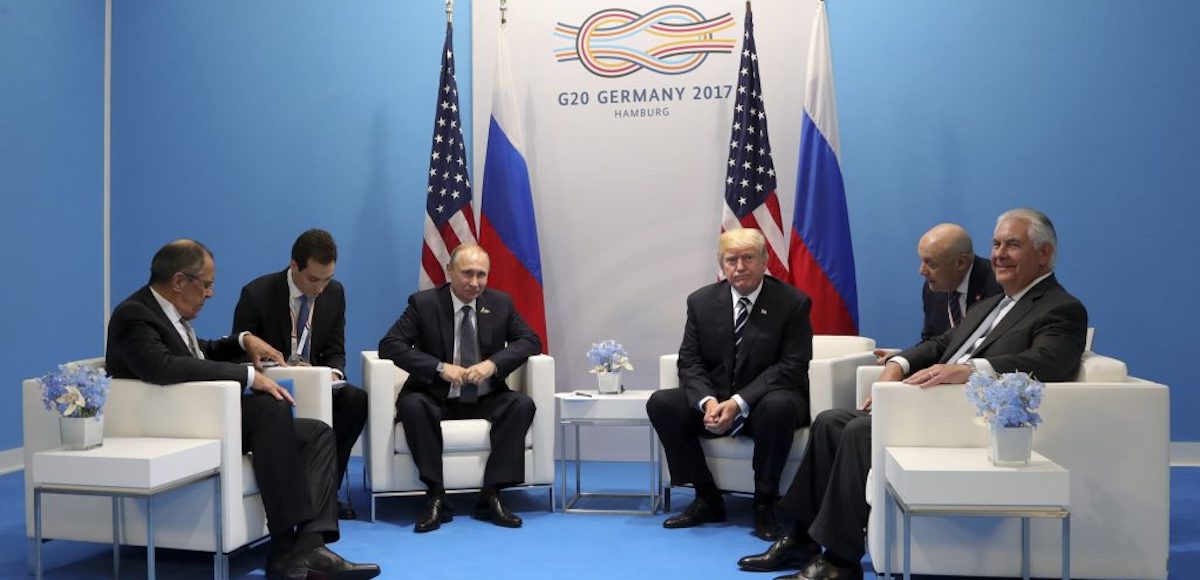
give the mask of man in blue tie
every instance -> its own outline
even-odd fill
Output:
[[[288,353],[288,364],[328,366],[333,374],[332,416],[336,447],[337,482],[343,481],[352,449],[366,423],[368,399],[365,392],[345,381],[345,292],[341,283],[333,279],[337,261],[337,247],[331,233],[320,229],[311,229],[302,233],[293,244],[288,268],[258,278],[243,287],[234,312],[232,328],[234,333],[248,331],[261,338],[280,352]],[[338,500],[339,519],[355,519],[355,513],[350,503]]]
[[[1058,239],[1050,219],[1033,209],[1013,209],[999,216],[994,232],[991,262],[1003,294],[986,299],[966,313],[962,323],[889,359],[879,381],[900,381],[923,389],[942,384],[964,384],[972,372],[1028,372],[1043,381],[1067,381],[1075,377],[1084,348],[1088,315],[1082,303],[1060,286],[1053,272]],[[813,422],[808,448],[795,478],[780,506],[795,517],[793,529],[774,543],[766,552],[741,558],[738,563],[744,570],[765,571],[801,568],[796,574],[783,576],[776,580],[813,580],[862,579],[863,573],[860,561],[865,552],[865,533],[870,507],[865,502],[865,484],[871,460],[871,424],[869,399],[862,410],[835,409],[821,413]]]
[[[809,423],[808,369],[812,354],[811,302],[808,295],[766,274],[768,257],[764,235],[756,229],[741,228],[721,234],[716,257],[725,279],[695,291],[687,298],[687,317],[678,359],[680,388],[656,391],[647,403],[647,414],[663,445],[673,484],[692,484],[696,491],[695,499],[683,512],[662,522],[665,528],[682,528],[725,520],[724,500],[708,467],[699,439],[727,436],[747,436],[754,440],[754,534],[769,541],[777,538],[775,511],[780,478],[792,445],[795,430]]]
[[[443,450],[440,423],[443,419],[487,419],[491,424],[489,433],[491,450],[484,471],[481,492],[475,507],[474,517],[503,527],[520,528],[523,520],[503,506],[498,491],[524,481],[524,441],[537,409],[531,397],[508,388],[504,379],[542,349],[538,335],[524,323],[507,294],[486,287],[491,258],[477,244],[462,244],[452,250],[447,267],[448,284],[411,294],[406,309],[378,345],[379,358],[391,360],[410,374],[396,401],[397,419],[403,425],[404,435],[427,492],[426,505],[413,528],[416,533],[430,532],[452,519],[452,511],[445,498],[442,457]]]

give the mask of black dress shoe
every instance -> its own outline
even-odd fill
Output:
[[[418,518],[414,527],[414,532],[419,533],[424,533],[438,529],[442,523],[450,522],[453,518],[452,509],[443,495],[428,497],[425,508]]]
[[[382,572],[377,564],[350,563],[324,546],[312,550],[296,554],[288,559],[286,577],[290,580],[296,580],[308,578],[319,578],[325,580],[368,580],[377,576]]]
[[[776,571],[788,569],[802,568],[820,554],[820,546],[811,541],[801,542],[793,534],[785,534],[771,545],[764,553],[746,556],[738,560],[739,567],[745,570],[756,571]]]
[[[779,539],[779,530],[775,515],[774,502],[756,502],[754,505],[754,535],[763,540],[773,542]]]
[[[356,519],[356,513],[351,504],[347,502],[337,501],[337,515],[340,520],[351,520]]]
[[[502,503],[498,495],[489,495],[485,496],[481,496],[479,501],[475,507],[474,517],[479,520],[486,521],[490,521],[496,525],[503,527],[513,528],[517,528],[521,527],[523,523],[521,518],[510,512]]]
[[[700,524],[712,522],[724,522],[726,518],[723,499],[718,495],[713,498],[696,497],[686,509],[680,514],[667,519],[663,523],[663,527],[669,529],[693,527]]]
[[[838,565],[832,561],[823,553],[815,558],[796,574],[778,577],[774,580],[863,580],[863,572],[861,564],[857,562],[846,566]]]

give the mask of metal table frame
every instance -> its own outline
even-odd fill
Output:
[[[911,560],[911,518],[915,516],[958,517],[1021,517],[1021,565],[1022,577],[1026,580],[1030,578],[1029,548],[1030,544],[1030,518],[1043,518],[1060,519],[1062,523],[1062,579],[1069,580],[1070,574],[1070,511],[1068,506],[1005,506],[983,505],[951,505],[931,504],[911,505],[905,502],[888,481],[886,485],[885,504],[883,508],[883,523],[885,532],[882,576],[890,580],[892,576],[891,567],[892,530],[889,520],[890,502],[894,502],[901,512],[903,524],[903,572],[905,580],[910,580]]]
[[[110,497],[112,502],[113,542],[113,577],[120,578],[120,533],[122,517],[120,506],[122,498],[144,498],[146,502],[147,558],[148,580],[156,580],[155,561],[153,499],[157,495],[207,480],[214,482],[215,497],[213,504],[215,537],[214,576],[215,580],[223,580],[228,566],[221,566],[223,555],[220,474],[219,468],[213,468],[152,488],[141,488],[73,485],[46,483],[34,484],[34,509],[35,531],[34,545],[35,557],[35,578],[39,580],[43,577],[42,540],[42,494],[48,494]]]
[[[618,514],[654,515],[658,512],[662,499],[660,491],[662,487],[661,451],[654,428],[647,418],[626,419],[579,418],[560,419],[560,439],[564,444],[559,461],[560,467],[560,494],[563,513]],[[650,457],[649,466],[650,470],[649,493],[601,492],[582,492],[580,426],[622,426],[645,427],[649,432],[648,438]],[[635,498],[649,500],[650,506],[648,510],[597,509],[573,507],[578,501],[586,498]],[[567,488],[567,463],[571,459],[575,465],[575,476],[574,495],[568,497]],[[574,454],[573,459],[567,457],[566,440],[568,427],[573,427],[575,436]]]

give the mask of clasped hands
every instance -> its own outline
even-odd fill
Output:
[[[714,434],[718,435],[726,433],[731,428],[736,417],[742,412],[736,400],[730,399],[718,403],[716,399],[711,399],[705,402],[703,422],[705,429]]]
[[[476,364],[466,368],[450,363],[445,363],[442,371],[439,376],[448,382],[453,386],[460,386],[464,384],[479,384],[496,373],[497,369],[496,364],[489,360],[485,360]]]

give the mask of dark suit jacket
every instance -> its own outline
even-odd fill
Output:
[[[943,333],[950,328],[948,310],[949,292],[935,292],[930,290],[927,284],[922,284],[922,296],[924,312],[924,323],[921,335],[921,341],[927,340]],[[1002,290],[995,278],[989,259],[975,256],[967,289],[965,314],[972,306],[985,298],[1001,294]]]
[[[138,379],[157,384],[169,384],[187,381],[218,380],[231,380],[244,385],[247,379],[246,365],[229,362],[245,355],[235,336],[212,340],[198,339],[199,345],[207,360],[198,359],[192,356],[186,344],[153,296],[149,286],[144,286],[117,306],[109,322],[106,369],[115,378]]]
[[[446,401],[450,384],[439,377],[436,368],[439,362],[452,362],[454,357],[454,311],[449,284],[415,293],[409,297],[407,308],[379,343],[379,358],[392,360],[398,367],[410,373],[401,393],[424,392],[441,401]],[[481,360],[491,360],[498,368],[490,383],[493,391],[508,389],[503,380],[512,372],[526,362],[528,358],[541,352],[540,338],[524,322],[514,308],[510,297],[503,292],[487,289],[476,300],[477,331]]]
[[[996,372],[1026,371],[1042,382],[1069,381],[1076,375],[1085,342],[1088,315],[1083,304],[1060,285],[1053,274],[1029,290],[985,338],[972,357],[986,359]],[[956,328],[924,342],[899,354],[909,361],[912,372],[937,363],[946,363],[1002,299],[1002,294],[984,300],[966,314],[963,323]]]
[[[292,324],[287,270],[262,276],[244,286],[235,309],[232,328],[234,335],[242,331],[249,331],[283,353],[286,359],[291,353]],[[346,357],[344,343],[345,315],[345,296],[343,286],[333,279],[313,303],[311,334],[310,363],[315,366],[326,366],[344,372]]]
[[[780,389],[795,390],[808,399],[808,369],[812,354],[811,300],[799,290],[767,275],[747,321],[736,362],[733,347],[733,302],[729,282],[723,281],[703,287],[687,298],[687,320],[678,360],[680,384],[688,394],[689,403],[694,407],[705,397],[712,396],[723,402],[737,392],[752,408],[767,392]]]

